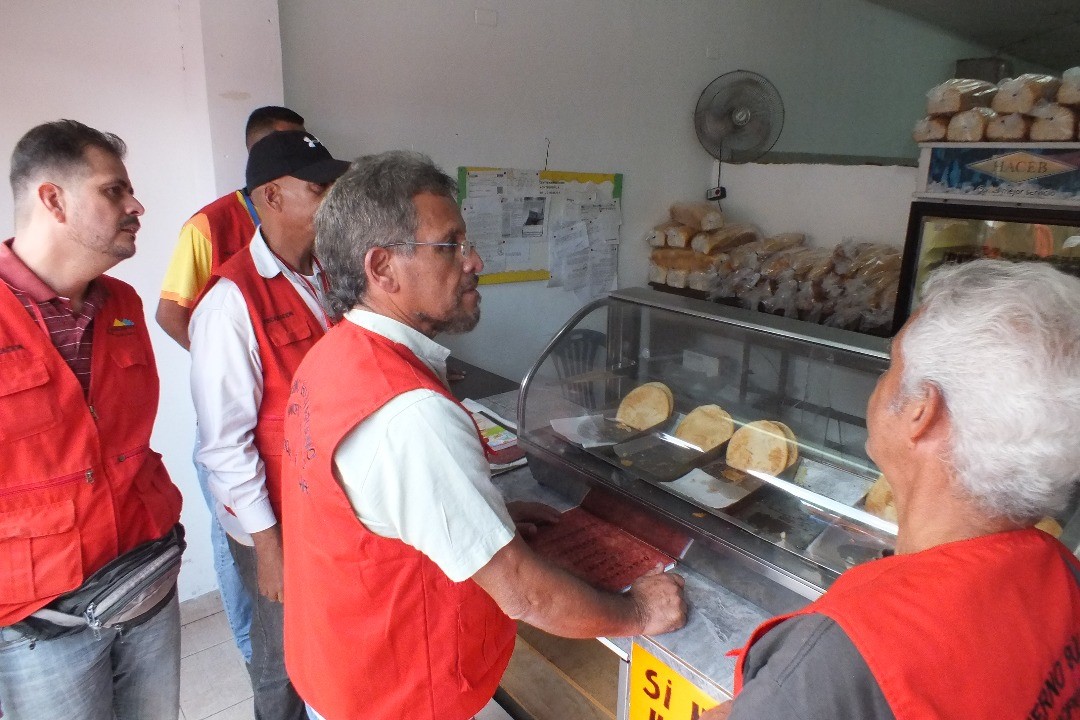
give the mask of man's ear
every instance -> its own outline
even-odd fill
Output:
[[[921,397],[910,399],[906,402],[903,412],[908,422],[908,430],[909,436],[913,442],[929,439],[936,433],[942,430],[948,431],[949,418],[948,411],[940,390],[936,385],[927,384]]]
[[[51,182],[42,182],[37,189],[37,196],[39,201],[54,218],[59,222],[63,223],[66,219],[66,204],[63,189]]]
[[[277,212],[281,212],[284,200],[281,188],[276,182],[271,181],[255,189],[253,196],[253,200],[255,199],[254,194],[258,194],[258,199],[260,203],[267,207],[271,208]]]
[[[377,246],[368,250],[364,260],[364,267],[368,283],[378,288],[385,293],[396,293],[400,285],[396,276],[398,271],[394,262],[395,254],[386,247]]]

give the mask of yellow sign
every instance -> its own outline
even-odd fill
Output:
[[[637,643],[632,646],[630,666],[629,720],[696,720],[706,710],[715,706],[719,703]]]

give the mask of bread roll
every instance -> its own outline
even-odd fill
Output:
[[[1032,122],[1031,118],[1017,113],[1012,113],[1007,115],[998,115],[987,124],[986,131],[986,139],[992,141],[1022,141],[1027,140]]]
[[[691,247],[699,253],[716,254],[760,239],[760,234],[756,227],[748,224],[737,224],[728,226],[715,230],[696,234],[691,241]]]
[[[990,105],[995,112],[1003,114],[1014,113],[1028,114],[1039,100],[1053,100],[1056,95],[1061,84],[1061,80],[1048,75],[1026,74],[1013,79],[1001,81]]]
[[[897,515],[891,487],[882,473],[868,491],[865,502],[866,511],[882,519],[895,523],[897,522]]]
[[[994,118],[996,113],[991,108],[977,107],[954,115],[949,122],[946,136],[947,140],[954,142],[978,142],[984,140],[987,123]]]
[[[658,225],[646,232],[645,237],[647,244],[653,247],[662,247],[666,245],[666,231],[678,224],[672,221],[668,221]]]
[[[997,87],[992,83],[980,80],[970,79],[950,79],[928,91],[927,96],[927,115],[950,115],[979,106],[988,106],[997,91]]]
[[[798,441],[796,436],[789,426],[779,421],[772,421],[783,433],[788,442],[788,467],[796,463],[798,459]]]
[[[694,228],[681,224],[676,224],[665,231],[666,242],[668,246],[678,248],[687,248],[690,244],[692,238],[698,231]]]
[[[1034,525],[1034,527],[1047,533],[1056,538],[1060,537],[1063,531],[1062,527],[1054,518],[1048,517],[1044,517]]]
[[[746,424],[735,431],[728,443],[726,454],[726,462],[729,466],[738,470],[753,470],[776,476],[789,466],[789,443],[781,428],[769,421],[760,420]]]
[[[1047,142],[1070,141],[1076,139],[1077,121],[1076,109],[1053,103],[1039,105],[1034,112],[1038,113],[1031,125],[1029,135],[1031,141],[1038,142]]]
[[[919,143],[941,141],[946,138],[948,123],[948,117],[940,117],[928,116],[918,121],[913,129],[912,136],[915,142]]]
[[[688,286],[690,270],[686,268],[671,268],[667,270],[666,283],[669,287],[684,288]]]
[[[667,269],[659,266],[655,263],[650,261],[648,269],[648,282],[662,284],[666,284],[667,278]]]
[[[687,287],[694,290],[701,291],[710,291],[714,288],[719,277],[719,273],[714,269],[703,271],[691,271],[687,277]]]
[[[1056,101],[1058,104],[1071,106],[1080,106],[1080,67],[1074,67],[1064,71],[1062,79],[1062,83],[1058,90]]]
[[[674,435],[706,452],[711,450],[730,439],[734,431],[734,424],[730,415],[717,405],[711,404],[697,407],[685,417],[674,431]]]
[[[616,416],[617,421],[629,427],[639,430],[645,430],[661,423],[669,417],[673,409],[673,396],[669,388],[661,382],[651,382],[642,385],[629,392],[620,403]]]
[[[714,230],[724,226],[724,218],[720,209],[716,204],[705,201],[699,202],[676,202],[670,206],[669,211],[671,219],[676,222],[693,228],[696,232]]]

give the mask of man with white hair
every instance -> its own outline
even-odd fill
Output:
[[[736,666],[736,698],[701,718],[1028,718],[1035,720],[1080,716],[1080,563],[1061,542],[1031,526],[1041,518],[1062,513],[1080,478],[1080,299],[1080,281],[1043,264],[982,260],[937,270],[924,286],[922,305],[892,342],[892,362],[869,400],[867,450],[892,485],[898,517],[896,555],[849,569],[820,599],[798,613],[769,620],[753,633]]]

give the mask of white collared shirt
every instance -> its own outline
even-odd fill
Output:
[[[471,418],[463,408],[437,392],[420,388],[395,397],[349,432],[332,456],[342,485],[356,515],[368,530],[383,537],[400,539],[429,557],[452,581],[459,582],[471,577],[514,537],[515,527],[499,491],[491,482],[489,465]],[[355,308],[347,313],[344,319],[407,347],[446,383],[446,360],[450,351],[414,329],[388,317]]]
[[[263,373],[257,339],[243,295],[237,285],[221,277],[196,306],[189,325],[191,363],[191,390],[198,420],[199,447],[195,458],[209,470],[208,485],[217,503],[217,513],[226,532],[240,543],[251,545],[250,533],[267,529],[277,523],[266,488],[264,465],[254,444],[254,432],[263,395]],[[267,245],[259,227],[245,252],[250,252],[259,275],[268,279],[283,273],[319,322],[326,328],[322,283],[317,263],[314,276],[301,280],[299,275],[285,266]]]

